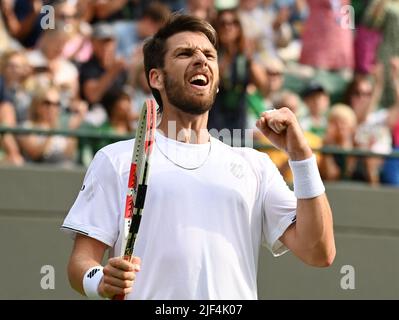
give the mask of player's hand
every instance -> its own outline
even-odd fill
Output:
[[[134,281],[136,277],[136,273],[140,270],[141,259],[137,257],[132,257],[130,262],[125,260],[121,257],[116,257],[108,260],[107,264],[103,270],[104,275],[99,285],[98,291],[101,296],[105,298],[112,298],[116,295],[125,295],[131,292]]]
[[[256,125],[261,132],[272,142],[274,146],[287,152],[291,160],[296,161],[303,160],[312,157],[312,151],[295,116],[290,109],[285,107],[280,109],[262,113]]]

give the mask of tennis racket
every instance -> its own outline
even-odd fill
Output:
[[[121,255],[125,260],[130,261],[132,256],[135,242],[138,232],[141,220],[142,211],[144,206],[147,188],[147,184],[150,168],[150,159],[154,142],[156,126],[157,116],[156,104],[154,100],[148,99],[144,104],[141,112],[136,133],[134,146],[128,182],[128,189],[126,198],[124,218],[124,235],[121,248]],[[116,295],[113,300],[123,300],[125,295]]]

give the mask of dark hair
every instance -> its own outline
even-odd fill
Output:
[[[160,94],[158,90],[151,87],[149,80],[149,73],[151,69],[164,67],[164,60],[167,49],[166,42],[168,38],[178,33],[189,31],[190,32],[196,32],[203,33],[217,50],[217,34],[213,27],[206,21],[190,15],[176,13],[171,15],[170,19],[167,22],[155,35],[146,41],[143,48],[144,56],[144,64],[147,80],[151,89],[152,93],[156,100],[162,112],[163,105]]]
[[[367,77],[363,76],[357,76],[350,82],[344,94],[344,103],[352,107],[351,102],[351,98],[353,95],[358,89],[359,85],[363,82],[367,82],[370,84],[371,84],[370,80]]]
[[[238,52],[242,54],[245,53],[246,48],[245,47],[246,43],[244,34],[243,27],[240,21],[238,12],[236,8],[231,8],[227,9],[218,10],[216,18],[214,22],[215,29],[216,29],[218,34],[222,31],[220,30],[221,26],[221,18],[224,14],[229,13],[233,15],[234,16],[234,20],[237,21],[237,25],[239,29],[239,35],[236,41],[236,46],[238,50]],[[223,50],[223,45],[224,44],[220,43],[220,49]]]
[[[127,100],[131,101],[129,94],[122,90],[109,90],[104,96],[101,101],[102,105],[103,105],[108,117],[108,119],[111,119],[116,103],[122,100]]]

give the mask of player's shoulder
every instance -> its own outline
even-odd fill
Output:
[[[95,158],[100,158],[104,161],[108,161],[112,165],[116,171],[120,171],[121,168],[128,166],[131,161],[134,143],[135,139],[125,140],[116,142],[108,145],[100,149],[96,154]]]

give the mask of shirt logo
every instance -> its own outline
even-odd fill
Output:
[[[85,189],[85,184],[83,184],[80,190],[80,191],[84,191]]]
[[[238,179],[242,179],[244,176],[244,169],[242,164],[236,163],[230,163],[230,172]]]

